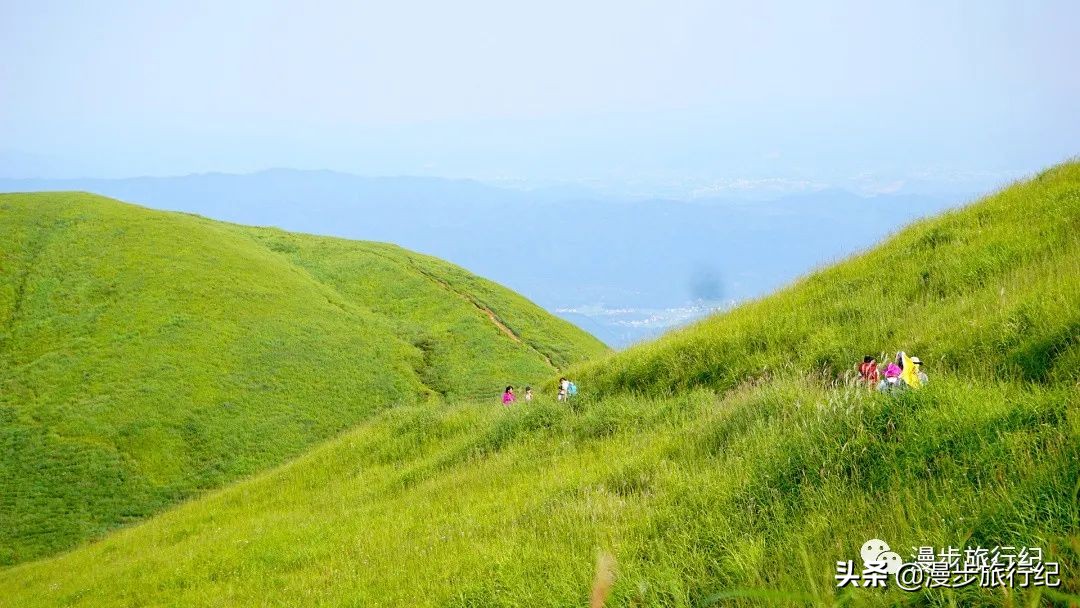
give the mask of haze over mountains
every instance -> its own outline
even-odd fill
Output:
[[[967,201],[963,198],[898,193],[868,197],[841,190],[818,190],[764,200],[749,198],[700,198],[689,201],[652,199],[624,200],[605,197],[577,188],[518,190],[471,181],[423,177],[366,177],[338,172],[277,169],[242,175],[218,173],[124,179],[0,179],[0,191],[85,190],[160,209],[183,211],[238,223],[275,226],[294,231],[390,242],[444,258],[510,287],[587,330],[612,346],[620,347],[745,299],[760,296],[810,270],[869,246],[911,220]]]

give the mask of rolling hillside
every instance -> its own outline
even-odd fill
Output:
[[[529,407],[460,402],[444,408],[410,405],[387,409],[296,459],[61,556],[0,570],[0,597],[17,606],[260,605],[586,606],[594,579],[614,579],[609,606],[811,605],[1032,606],[1080,603],[1080,345],[1080,163],[1068,163],[952,214],[918,223],[865,254],[818,272],[776,294],[646,345],[570,367],[584,393],[569,408],[545,395]],[[1060,567],[1060,586],[1004,589],[837,589],[836,561],[858,560],[861,545],[879,537],[906,555],[917,546],[1037,546]],[[861,355],[902,349],[925,360],[932,381],[921,389],[883,395],[852,384],[845,377]]]
[[[143,518],[196,493],[277,464],[389,407],[467,397],[496,399],[502,386],[546,379],[558,368],[605,351],[598,341],[507,290],[442,261],[383,244],[331,239],[214,222],[190,215],[152,211],[85,193],[0,194],[0,565],[15,563],[63,550],[114,527]]]

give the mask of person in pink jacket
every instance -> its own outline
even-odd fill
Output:
[[[885,376],[886,379],[894,378],[899,378],[902,373],[902,368],[896,363],[890,361],[886,367]]]
[[[902,373],[902,367],[895,362],[890,361],[885,368],[884,378],[878,385],[878,391],[885,391],[898,387],[900,382],[900,377]]]
[[[502,403],[507,406],[515,401],[515,397],[512,386],[507,386],[503,394],[502,399]]]

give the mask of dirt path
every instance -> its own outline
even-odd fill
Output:
[[[509,328],[499,320],[491,310],[473,301],[473,304],[482,311],[486,313],[491,322],[515,342],[522,343],[522,340]],[[468,299],[471,301],[471,298],[465,298]]]
[[[504,323],[498,317],[494,312],[470,295],[459,291],[446,281],[436,275],[410,264],[414,270],[438,284],[448,291],[463,299],[485,314],[492,323],[503,333],[515,342],[524,345],[542,357],[548,365],[554,369],[558,369],[547,354],[540,351],[525,341]]]
[[[469,294],[457,290],[451,284],[440,277],[418,266],[411,259],[400,260],[374,250],[366,250],[371,254],[382,258],[396,265],[404,265],[437,284],[447,291],[468,302],[478,310],[485,314],[492,324],[501,332],[516,343],[521,344],[543,358],[547,365],[553,369],[558,370],[558,368],[547,354],[539,350],[531,344],[524,340],[518,335],[498,317],[494,311]]]

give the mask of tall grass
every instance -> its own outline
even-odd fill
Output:
[[[663,399],[620,395],[579,401],[576,413],[548,399],[507,410],[495,405],[405,406],[388,412],[288,465],[186,505],[67,555],[0,571],[0,595],[16,605],[134,606],[147,604],[555,606],[584,605],[609,586],[607,605],[761,605],[808,599],[823,604],[997,605],[1005,601],[1001,590],[964,589],[949,594],[837,589],[832,578],[836,560],[855,559],[866,538],[886,538],[894,547],[1011,544],[1043,547],[1062,566],[1064,595],[1080,593],[1077,485],[1080,481],[1080,424],[1076,387],[981,384],[944,377],[919,392],[885,395],[843,387],[825,388],[813,378],[743,386],[721,396],[705,389]],[[1024,606],[1039,591],[1017,589],[1007,597]],[[598,551],[612,556],[597,567]]]

